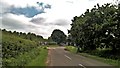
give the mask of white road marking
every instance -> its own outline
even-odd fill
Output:
[[[72,60],[69,56],[65,55],[64,54],[65,57],[71,60]]]
[[[87,68],[81,64],[78,64],[78,65],[84,67],[82,68]]]

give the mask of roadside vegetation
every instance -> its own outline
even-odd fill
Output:
[[[102,57],[98,55],[92,54],[90,54],[94,52],[89,53],[83,52],[81,52],[77,53],[77,47],[73,46],[66,46],[65,50],[70,51],[70,52],[75,54],[79,54],[86,57],[90,58],[95,59],[102,62],[115,66],[118,66],[120,62],[118,61],[120,60],[117,60],[109,58]],[[97,52],[95,51],[94,53],[98,53],[98,50]],[[80,51],[81,51],[81,50],[80,49]],[[102,52],[101,51],[101,53],[102,53]]]
[[[77,51],[77,47],[71,46],[66,46],[65,49],[67,51],[71,51],[69,52],[76,53]]]
[[[19,32],[21,33],[14,31],[15,32],[7,31],[5,29],[0,31],[2,31],[2,56],[3,54],[2,59],[2,65],[5,66],[29,66],[31,64],[34,66],[43,66],[45,65],[45,61],[47,56],[47,48],[45,46],[41,46],[39,42],[41,42],[45,40],[41,37],[43,36],[36,35],[32,33],[28,33],[28,34],[23,33]]]
[[[53,45],[47,45],[47,47],[58,47],[60,46],[55,44]]]
[[[68,44],[69,45],[75,45],[73,46],[66,46],[66,50],[70,51],[73,53],[81,53],[79,54],[89,57],[91,57],[96,56],[94,58],[98,59],[109,64],[115,65],[116,66],[120,65],[120,4],[112,4],[108,3],[101,6],[98,4],[94,6],[91,10],[89,9],[87,9],[85,13],[84,13],[79,16],[75,16],[72,20],[71,28],[72,29],[68,30],[68,38],[64,33],[64,32],[58,29],[56,29],[52,32],[51,36],[47,39],[43,39],[43,37],[30,32],[26,34],[27,33],[18,32],[14,31],[14,32],[4,30],[6,29],[1,30],[0,28],[0,31],[2,31],[2,62],[3,66],[31,66],[29,65],[36,66],[43,66],[45,65],[45,61],[47,54],[47,47],[45,46],[40,46],[44,44],[49,44],[52,48],[54,44],[55,45],[62,45],[66,45],[66,41]],[[44,42],[46,43],[43,43]]]
[[[120,7],[117,5],[107,4],[103,5],[100,7],[98,3],[97,6],[96,6],[92,9],[91,10],[87,9],[87,11],[85,13],[78,17],[76,16],[73,18],[71,26],[72,26],[70,31],[69,29],[69,36],[68,40],[75,44],[84,51],[88,51],[88,52],[92,50],[96,50],[98,48],[103,49],[107,49],[112,50],[112,51],[114,55],[118,55],[120,50],[120,45],[119,47],[120,41],[119,43],[120,39],[120,17],[119,19],[120,11]]]
[[[46,63],[48,52],[46,47],[40,47],[40,52],[39,50],[40,55],[39,53],[37,57],[36,55],[36,58],[31,61],[31,62],[26,65],[29,66],[46,66]]]
[[[88,9],[87,8],[86,12],[79,16],[75,16],[72,20],[71,29],[67,32],[69,32],[69,35],[67,40],[69,45],[76,45],[77,49],[79,49],[80,50],[76,50],[81,53],[86,53],[91,55],[95,55],[96,56],[105,58],[105,60],[109,59],[112,61],[110,62],[109,60],[108,63],[110,63],[114,60],[116,61],[115,64],[113,62],[113,65],[120,65],[118,63],[119,60],[120,62],[120,6],[119,2],[118,4],[112,4],[108,3],[106,4],[105,4],[101,6],[98,4],[94,6],[94,8],[90,9],[92,10]],[[73,49],[71,50],[71,47],[66,47],[69,48],[70,48],[70,51],[74,50]]]

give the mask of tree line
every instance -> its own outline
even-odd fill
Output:
[[[41,35],[37,35],[34,33],[29,32],[27,33],[19,32],[15,31],[11,32],[13,31],[7,31],[6,29],[2,29],[2,32],[8,34],[9,34],[20,37],[24,39],[27,39],[32,41],[36,41],[43,40],[43,37]]]

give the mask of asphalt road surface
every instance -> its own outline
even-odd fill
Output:
[[[75,66],[81,68],[90,68],[91,66],[91,68],[95,67],[100,68],[116,68],[112,66],[99,61],[89,58],[79,55],[75,54],[69,52],[64,50],[65,47],[49,47],[48,50],[49,48],[48,57],[48,66],[65,66],[63,67],[67,66],[65,67],[70,66],[68,67],[72,66],[71,67],[73,66],[75,68]]]

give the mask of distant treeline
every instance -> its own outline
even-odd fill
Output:
[[[11,31],[7,31],[6,29],[2,29],[2,33],[5,34],[3,33],[8,34],[20,37],[21,38],[30,40],[34,41],[43,40],[43,37],[39,35],[37,35],[33,33],[30,32],[26,33],[14,31],[13,32]]]

